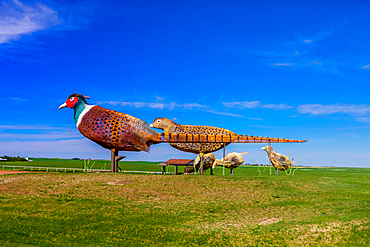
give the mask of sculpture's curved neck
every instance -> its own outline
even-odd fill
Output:
[[[75,113],[74,114],[74,119],[77,126],[77,124],[78,120],[80,116],[80,115],[86,107],[86,104],[81,100],[79,100],[73,107]]]

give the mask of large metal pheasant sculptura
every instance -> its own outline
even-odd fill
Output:
[[[178,124],[173,121],[166,118],[158,118],[149,126],[155,128],[162,129],[166,135],[172,135],[176,134],[178,135],[191,134],[196,136],[198,135],[202,137],[206,141],[200,142],[195,141],[188,143],[178,143],[174,142],[174,141],[170,143],[171,146],[182,151],[194,153],[198,154],[209,153],[217,151],[223,148],[231,143],[264,143],[301,142],[305,142],[308,140],[297,140],[276,138],[264,137],[245,135],[239,135],[229,130],[222,128],[210,126],[182,125]]]
[[[183,151],[198,153],[209,153],[220,149],[230,143],[264,143],[287,142],[306,142],[304,141],[287,139],[260,137],[245,135],[238,135],[230,131],[214,127],[220,131],[204,132],[205,131],[195,132],[190,132],[186,133],[181,131],[158,133],[150,127],[147,123],[140,119],[127,114],[103,108],[96,105],[89,105],[86,100],[90,98],[79,94],[72,94],[58,109],[68,107],[74,109],[74,120],[79,131],[86,137],[103,147],[111,150],[111,172],[117,172],[117,168],[118,160],[123,158],[118,155],[118,151],[148,151],[149,146],[155,144],[165,142],[178,145],[181,143],[192,146],[192,144],[200,144],[198,149],[186,148],[179,149]],[[217,147],[215,148],[209,148],[205,149],[204,147]]]

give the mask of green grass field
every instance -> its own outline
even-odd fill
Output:
[[[84,160],[57,159],[35,158],[31,158],[34,162],[24,162],[26,161],[18,162],[0,162],[0,170],[3,169],[3,166],[16,166],[39,167],[43,167],[48,168],[52,167],[57,168],[72,168],[83,169],[84,165]],[[118,166],[122,169],[129,171],[135,171],[138,169],[142,171],[161,171],[161,169],[156,166],[159,162],[132,161],[120,161]],[[91,170],[110,170],[110,160],[90,160],[89,163],[89,168],[92,167]],[[5,167],[4,170],[12,170],[12,167]],[[30,168],[25,169],[30,171]],[[72,172],[71,170],[67,170],[68,171]],[[45,168],[41,170],[46,170]]]
[[[280,176],[270,175],[267,167],[238,167],[232,177],[226,169],[226,175],[222,176],[222,168],[217,167],[214,176],[163,175],[88,173],[43,172],[39,173],[0,176],[0,246],[201,246],[370,246],[370,169],[346,168],[299,168],[292,177],[280,172]],[[43,164],[50,167],[71,166],[82,167],[83,161],[51,160],[36,160],[32,163],[36,166]],[[160,171],[157,163],[143,162],[132,163],[120,162],[121,168],[148,171]]]

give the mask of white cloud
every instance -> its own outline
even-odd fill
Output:
[[[276,63],[272,65],[276,66],[292,66],[295,64],[293,63]]]
[[[316,64],[321,66],[322,64],[322,62],[315,61],[311,61],[313,62],[310,62],[310,64]]]
[[[326,115],[338,113],[343,113],[355,116],[361,116],[370,113],[370,106],[366,105],[367,104],[360,105],[338,104],[323,105],[321,104],[303,104],[305,105],[300,105],[297,107],[297,111],[302,114],[321,115]]]
[[[285,127],[272,126],[260,125],[248,125],[251,127],[266,129],[284,129]]]
[[[262,108],[272,109],[279,110],[283,110],[292,109],[293,107],[294,106],[290,106],[285,103],[283,104],[266,104],[262,105]]]
[[[369,123],[370,123],[370,117],[357,117],[356,120],[360,122]]]
[[[66,139],[81,138],[82,136],[77,130],[76,131],[66,132],[56,132],[36,133],[29,134],[19,133],[0,133],[0,139],[3,140],[7,139],[12,140],[49,140]]]
[[[27,99],[21,98],[12,98],[10,99],[18,102],[29,101]]]
[[[155,99],[158,101],[164,101],[165,99],[164,98],[159,96],[155,96]]]
[[[204,111],[220,115],[224,115],[236,117],[245,118],[247,117],[241,116],[243,115],[229,113],[225,112],[221,112],[212,110],[204,110]]]
[[[70,130],[69,128],[61,127],[54,127],[43,125],[0,125],[0,130],[4,129],[15,130]]]
[[[317,34],[310,37],[309,38],[305,37],[304,37],[300,34],[296,33],[295,35],[298,40],[307,44],[308,44],[315,41],[316,42],[324,39],[333,33],[337,30],[338,30],[338,25],[335,26],[337,27],[326,27],[328,28],[326,31],[324,30],[320,32],[317,33]],[[343,24],[339,24],[340,27]]]
[[[367,65],[366,65],[360,68],[365,69],[370,69],[370,64],[369,64]]]
[[[71,128],[63,127],[54,127],[43,125],[0,125],[0,140],[5,141],[18,141],[16,140],[22,141],[27,140],[31,141],[52,140],[56,140],[69,139],[79,138],[83,137],[75,127]]]
[[[188,103],[186,104],[176,104],[177,107],[182,107],[186,109],[199,108],[204,108],[208,106],[204,105],[201,105],[197,103]]]
[[[148,102],[133,102],[113,101],[106,101],[102,102],[98,102],[98,104],[108,104],[116,106],[117,105],[124,107],[126,106],[130,106],[135,108],[146,107],[156,109],[165,109],[172,110],[177,107],[180,108],[190,109],[197,108],[204,108],[208,106],[204,105],[201,105],[197,103],[175,104],[177,103],[174,102],[170,103],[152,102],[154,103]]]
[[[263,104],[259,101],[245,101],[243,102],[223,102],[224,106],[230,108],[238,108],[242,109],[249,108],[262,108],[280,110],[284,110],[293,108],[293,107],[286,104],[287,103],[281,104]]]
[[[243,102],[221,102],[223,103],[225,107],[232,108],[236,107],[239,108],[256,108],[261,105],[261,102],[259,101],[245,101]]]
[[[27,5],[20,2],[16,0],[13,0],[8,3],[10,4],[4,2],[0,3],[0,43],[7,43],[13,40],[19,39],[22,35],[29,34],[42,30],[49,28],[51,26],[56,25],[62,23],[58,16],[57,12],[45,5],[38,3],[34,5]]]

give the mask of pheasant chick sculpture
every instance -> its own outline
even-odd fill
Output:
[[[201,158],[203,159],[203,169],[204,171],[207,170],[212,167],[213,164],[215,160],[215,155],[212,153],[206,153],[208,154],[204,154],[203,157],[200,157],[200,155],[198,155],[194,163],[195,163],[196,172],[197,171],[198,171],[201,165]],[[184,171],[187,173],[191,173],[194,172],[194,167],[185,167]]]
[[[225,167],[230,169],[234,169],[241,165],[244,161],[243,157],[242,156],[250,152],[236,153],[238,152],[232,152],[225,156],[225,158],[219,159],[216,159],[214,163],[213,164],[213,168],[215,168],[217,166],[223,166],[224,160],[225,159]]]
[[[268,145],[262,148],[261,149],[266,151],[271,162],[274,167],[279,170],[283,171],[289,169],[293,163],[287,156],[281,154],[274,151],[272,147],[273,146]]]

